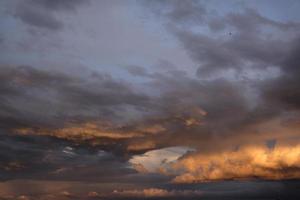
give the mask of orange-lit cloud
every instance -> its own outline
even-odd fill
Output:
[[[132,143],[128,145],[127,150],[130,151],[136,151],[143,150],[152,149],[156,147],[156,143],[155,142],[150,140],[145,140],[147,141],[140,141],[132,142]]]
[[[148,126],[142,126],[138,127],[134,130],[121,130],[125,127],[121,127],[115,126],[115,127],[108,123],[92,122],[85,122],[87,123],[72,124],[66,124],[66,126],[62,128],[51,129],[49,128],[19,128],[14,130],[16,134],[25,135],[46,135],[61,138],[73,140],[86,140],[96,138],[100,138],[102,137],[114,139],[123,139],[137,137],[137,138],[146,135],[156,134],[165,129],[161,125]],[[147,148],[153,148],[154,144],[147,142],[145,143],[133,144],[127,148],[130,150],[137,150]]]
[[[2,169],[6,171],[19,171],[25,168],[25,166],[21,163],[17,161],[13,161],[15,162],[10,162],[5,165],[0,165],[0,170]]]
[[[135,163],[137,164],[133,163],[132,166],[137,172],[142,173],[148,173],[149,171],[144,167],[145,166],[140,163]]]
[[[241,148],[235,151],[228,151],[206,154],[201,154],[201,152],[191,154],[186,156],[171,166],[176,172],[180,172],[172,181],[176,183],[190,183],[208,181],[232,179],[247,179],[256,178],[276,180],[281,179],[291,179],[300,178],[300,144],[293,146],[276,146],[273,150],[265,146],[250,146]]]

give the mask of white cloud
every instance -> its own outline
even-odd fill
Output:
[[[171,147],[154,150],[149,151],[141,155],[134,156],[128,161],[134,166],[141,166],[141,165],[149,172],[157,172],[160,168],[165,167],[166,167],[171,163],[175,161],[189,151],[193,151],[194,149],[187,147],[181,146],[177,146],[175,147]]]

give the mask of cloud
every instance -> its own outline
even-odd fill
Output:
[[[115,178],[121,179],[127,175],[137,173],[132,169],[130,169],[128,164],[125,159],[115,156],[109,152],[104,151],[97,148],[88,147],[65,140],[47,136],[18,136],[1,132],[1,138],[0,147],[1,151],[0,156],[0,178],[2,181],[7,180],[23,179],[40,180],[58,180],[81,181],[83,180],[92,182],[95,181],[111,181]]]
[[[191,185],[181,185],[181,187],[167,186],[169,187],[144,187],[132,188],[128,185],[124,186],[126,188],[120,189],[118,183],[114,185],[118,188],[113,191],[106,191],[109,184],[98,183],[74,182],[50,181],[44,181],[21,180],[17,181],[0,182],[1,189],[0,194],[3,199],[8,200],[17,199],[18,197],[23,195],[31,199],[36,200],[70,199],[100,199],[102,198],[110,200],[117,199],[160,199],[195,199],[199,198],[204,199],[215,199],[224,198],[233,199],[240,198],[255,199],[268,198],[273,199],[279,197],[285,199],[297,199],[299,196],[297,189],[300,186],[298,181],[275,182],[271,181],[231,181],[210,183]],[[64,192],[71,194],[70,198],[61,194]],[[95,198],[88,195],[90,194],[95,194]],[[15,191],[17,187],[19,190]],[[97,193],[100,196],[96,196]],[[137,196],[132,195],[137,194]]]
[[[253,145],[255,146],[250,146],[242,147],[236,150],[205,154],[200,152],[192,153],[183,157],[179,160],[171,164],[171,168],[175,171],[172,172],[177,176],[172,181],[176,183],[189,183],[224,180],[253,179],[255,178],[272,180],[293,179],[298,179],[300,175],[299,171],[300,163],[299,157],[300,153],[300,149],[299,145],[289,146],[279,145],[271,149],[265,146]]]
[[[241,178],[286,179],[297,177],[299,172],[298,161],[289,165],[281,165],[289,160],[286,156],[293,152],[298,156],[299,130],[299,43],[299,24],[295,22],[282,22],[266,17],[254,9],[244,9],[240,11],[214,15],[212,11],[197,1],[188,1],[184,3],[180,1],[147,1],[142,5],[150,5],[152,11],[159,14],[159,18],[197,65],[194,76],[187,73],[185,66],[173,66],[173,62],[161,61],[155,70],[138,65],[125,65],[128,73],[119,75],[96,72],[86,68],[78,73],[64,68],[57,70],[41,66],[30,66],[0,65],[0,106],[1,136],[5,142],[1,142],[1,156],[0,167],[2,180],[21,178],[27,179],[72,180],[102,181],[119,180],[129,180],[128,176],[142,176],[149,180],[149,172],[161,172],[169,179],[175,177],[174,182],[192,182]],[[57,31],[65,26],[59,14],[74,12],[83,1],[28,1],[17,3],[15,17],[32,27]],[[274,169],[270,169],[267,161],[257,163],[260,155],[264,155],[274,163]],[[277,141],[273,150],[259,146],[270,141]],[[178,152],[170,152],[174,146],[185,146]],[[187,153],[187,149],[194,149],[195,153]],[[276,146],[284,141],[287,146]],[[129,168],[131,162],[136,170]],[[285,154],[277,159],[281,151]],[[248,168],[243,168],[248,161]],[[259,153],[254,156],[251,152]],[[101,178],[93,175],[98,174]]]
[[[148,172],[150,172],[154,173],[160,171],[158,170],[169,164],[176,161],[179,158],[188,152],[193,150],[193,149],[186,147],[169,147],[167,148],[152,150],[147,152],[142,155],[133,156],[129,161],[137,171]]]
[[[49,12],[48,11],[42,10],[35,8],[30,7],[28,4],[24,4],[24,5],[18,7],[18,9],[16,11],[15,16],[21,20],[25,23],[35,27],[44,28],[51,30],[58,30],[62,28],[63,27],[63,23],[56,18],[52,12],[47,13]]]
[[[204,78],[208,76],[215,76],[229,69],[240,72],[242,70],[251,68],[263,70],[268,67],[277,67],[285,58],[293,41],[296,39],[300,29],[300,24],[297,22],[282,22],[274,20],[264,16],[254,9],[247,8],[243,8],[236,12],[226,12],[222,14],[215,10],[211,11],[197,1],[190,0],[182,7],[181,2],[167,1],[163,1],[159,3],[150,1],[150,8],[154,8],[155,12],[159,11],[164,13],[163,20],[167,22],[166,26],[170,32],[177,38],[191,58],[197,63],[199,67],[197,73],[199,77]],[[191,24],[190,21],[196,22]]]
[[[79,4],[85,3],[81,0],[29,0],[33,3],[38,4],[46,8],[56,10],[54,9],[61,10],[59,9],[66,10],[70,9],[72,10],[76,8],[76,6],[81,5]],[[86,0],[85,4],[87,2]]]
[[[182,197],[186,196],[190,197],[201,196],[202,194],[202,192],[197,190],[169,190],[157,188],[145,188],[147,189],[139,190],[127,190],[119,191],[117,190],[113,192],[113,196],[130,197],[144,197],[148,198],[155,197]]]
[[[274,102],[264,95],[259,96],[257,101],[253,103],[253,98],[248,92],[248,85],[243,82],[237,82],[224,79],[208,80],[201,80],[183,75],[166,74],[160,73],[152,74],[147,87],[160,87],[160,95],[150,95],[138,90],[134,90],[128,82],[117,80],[108,75],[88,71],[86,74],[67,74],[63,72],[44,70],[26,66],[2,66],[0,77],[3,83],[0,88],[2,95],[0,118],[7,122],[2,128],[9,134],[16,134],[23,137],[49,137],[68,142],[62,149],[62,152],[50,153],[44,150],[37,154],[35,165],[40,169],[45,164],[49,167],[46,171],[55,172],[46,177],[50,179],[60,179],[75,180],[80,179],[96,180],[91,174],[106,170],[88,162],[98,157],[90,158],[82,155],[73,157],[74,162],[65,162],[60,159],[72,154],[63,154],[63,149],[73,143],[83,145],[88,145],[93,148],[108,151],[121,157],[121,161],[116,162],[121,168],[125,167],[130,157],[139,158],[135,154],[145,153],[149,150],[159,149],[172,146],[185,146],[193,148],[198,152],[208,155],[212,153],[220,154],[245,145],[261,143],[274,139],[281,141],[290,140],[297,137],[297,122],[298,116],[296,110],[285,109],[275,98],[271,98]],[[4,161],[4,169],[9,167],[12,163],[19,161],[20,166],[26,166],[26,158],[17,158]],[[273,81],[280,80],[283,76],[262,81],[256,86],[259,91]],[[154,171],[145,166],[146,162],[138,162],[144,166],[136,165],[138,172]],[[88,164],[84,167],[79,167],[75,161],[77,157],[85,160]],[[156,171],[169,175],[168,171],[161,167],[162,158],[157,166]],[[44,158],[54,158],[53,164],[38,162]],[[40,177],[45,171],[35,170],[36,174],[31,176]],[[124,174],[135,172],[124,169]],[[7,172],[6,178],[15,177]],[[107,170],[108,174],[116,172]],[[74,168],[69,166],[75,162]],[[107,162],[109,166],[115,162]],[[91,173],[85,174],[86,169]]]
[[[167,18],[169,23],[176,23],[180,25],[188,24],[189,25],[193,24],[194,25],[202,21],[207,11],[205,7],[198,1],[189,0],[184,3],[182,1],[178,0],[172,1],[168,0],[164,0],[162,1],[156,1],[146,2],[148,1],[143,2],[146,6],[150,8],[154,13],[160,15],[158,16]]]
[[[158,140],[149,137],[147,142],[141,143],[153,147],[159,148],[163,145],[183,145],[196,147],[197,151],[194,155],[188,155],[179,162],[187,172],[176,177],[174,182],[195,182],[200,181],[245,178],[276,179],[284,179],[299,178],[299,164],[297,160],[291,165],[280,164],[288,162],[290,155],[286,152],[291,152],[297,159],[299,138],[297,132],[299,117],[299,90],[298,86],[299,74],[298,66],[299,40],[297,33],[299,32],[299,22],[279,22],[264,16],[255,10],[246,8],[240,12],[230,12],[221,17],[215,17],[214,22],[222,25],[216,33],[210,32],[210,24],[212,17],[209,11],[201,12],[201,8],[193,6],[202,16],[202,20],[199,20],[199,27],[208,26],[208,31],[197,30],[196,26],[188,23],[197,16],[194,11],[190,11],[185,15],[186,7],[179,7],[180,3],[165,1],[161,3],[150,3],[155,12],[165,18],[167,28],[174,34],[193,60],[200,65],[197,72],[199,80],[180,75],[175,76],[162,74],[149,74],[139,68],[135,68],[134,75],[150,77],[154,80],[152,84],[161,89],[162,97],[159,101],[163,108],[171,108],[164,110],[160,121],[166,129]],[[271,150],[257,145],[275,139],[281,141],[295,140],[295,143],[290,143],[285,147],[279,146]],[[267,159],[262,163],[256,163],[260,155],[264,155],[271,160],[274,168],[270,169]],[[191,111],[196,108],[203,110],[205,114],[195,114]],[[236,74],[236,76],[226,76],[226,72]],[[259,76],[260,73],[264,73],[272,68],[271,72]],[[227,161],[227,157],[233,157],[232,161]],[[244,166],[248,161],[250,166]],[[188,163],[193,163],[189,169]],[[258,152],[254,155],[250,152]],[[280,154],[285,155],[278,158]],[[185,23],[182,25],[182,18]],[[202,159],[197,159],[198,155]],[[250,143],[252,148],[248,147]]]
[[[22,66],[18,67],[9,67],[1,66],[1,81],[5,83],[1,85],[2,101],[0,118],[6,121],[6,126],[14,126],[15,128],[19,125],[31,127],[38,127],[42,125],[46,127],[58,127],[68,121],[74,120],[83,122],[95,118],[100,119],[104,117],[106,121],[113,118],[117,120],[122,115],[127,112],[127,108],[133,110],[139,107],[143,107],[142,104],[147,101],[147,96],[140,94],[135,94],[126,84],[114,80],[109,76],[92,73],[86,77],[78,77],[58,72],[41,70],[31,67]]]
[[[44,0],[40,1],[34,0],[26,0],[18,3],[14,12],[14,16],[19,19],[23,22],[31,26],[44,29],[56,31],[62,29],[64,25],[63,21],[57,16],[57,12],[61,12],[62,11],[66,12],[73,11],[81,4],[88,1],[74,0],[69,1],[63,0],[62,1],[56,0]]]
[[[271,80],[263,83],[262,88],[264,98],[268,101],[273,103],[277,106],[283,109],[292,110],[299,110],[300,101],[299,86],[300,74],[299,65],[300,61],[298,56],[297,56],[300,50],[300,43],[298,38],[291,47],[286,57],[281,64],[282,75],[276,79]]]

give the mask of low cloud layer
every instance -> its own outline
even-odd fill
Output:
[[[201,191],[187,190],[173,190],[169,191],[164,189],[156,188],[146,188],[148,189],[138,190],[131,190],[115,191],[114,190],[113,195],[117,196],[126,197],[134,197],[134,198],[138,197],[151,198],[155,197],[159,198],[172,197],[182,197],[186,196],[190,197],[197,196],[201,196],[202,194],[202,192]]]

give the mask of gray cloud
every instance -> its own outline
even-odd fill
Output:
[[[292,47],[288,54],[281,64],[282,75],[276,79],[264,83],[263,87],[263,94],[266,99],[270,102],[272,102],[280,108],[295,111],[299,111],[300,101],[300,73],[299,66],[300,62],[299,58],[300,46],[299,40],[296,40],[292,46]]]
[[[57,19],[54,15],[54,14],[46,12],[43,10],[38,9],[30,7],[29,5],[20,5],[16,11],[15,16],[22,20],[24,22],[30,25],[37,27],[44,28],[52,30],[58,30],[62,28],[63,26],[62,22]]]
[[[143,3],[153,11],[160,16],[168,18],[168,23],[177,23],[181,25],[187,24],[189,25],[193,24],[193,25],[198,23],[204,20],[204,17],[207,12],[206,8],[202,5],[203,4],[199,1],[190,0],[183,2],[179,0],[172,1],[168,0],[156,1],[157,0],[153,1],[144,1]]]
[[[88,1],[74,0],[69,1],[63,0],[62,1],[56,0],[52,1],[46,0],[39,1],[35,0],[28,0],[24,1],[21,1],[17,6],[13,15],[18,18],[25,23],[30,25],[34,27],[42,28],[50,30],[54,30],[54,31],[62,29],[64,26],[63,21],[57,16],[57,12],[64,11],[73,11],[80,5]]]
[[[46,8],[53,10],[73,10],[77,8],[75,7],[81,4],[86,3],[90,0],[86,1],[78,0],[29,0],[33,3],[38,4]]]
[[[220,145],[220,149],[238,145],[242,137],[247,137],[247,132],[254,131],[249,128],[281,116],[282,112],[289,111],[276,102],[276,98],[269,98],[263,90],[277,89],[273,85],[281,78],[258,82],[254,87],[262,94],[254,105],[248,93],[249,82],[239,81],[232,81],[221,79],[206,81],[190,78],[176,70],[169,70],[168,74],[147,72],[140,67],[134,67],[133,76],[147,76],[150,80],[144,87],[159,88],[161,95],[157,96],[150,96],[133,90],[129,84],[115,80],[109,76],[92,72],[87,75],[67,75],[59,72],[39,70],[31,67],[2,67],[2,82],[6,83],[1,86],[2,105],[1,119],[7,123],[2,127],[12,130],[20,128],[32,128],[43,135],[49,135],[71,139],[76,139],[76,134],[87,143],[96,144],[105,149],[124,156],[128,150],[138,153],[150,149],[178,145],[192,146],[206,150],[213,150],[212,146],[205,141],[218,142],[218,138],[223,138],[230,142]],[[93,132],[95,128],[91,128],[84,123],[103,121],[98,131],[104,131],[109,133],[103,135]],[[63,129],[68,126],[86,129],[81,137],[77,129]],[[289,114],[281,119],[289,118],[298,116]],[[135,74],[136,68],[144,73]],[[265,140],[270,140],[272,136],[265,136]],[[44,134],[42,129],[49,129]],[[84,138],[86,133],[88,138]]]
[[[298,60],[296,55],[299,53],[299,42],[298,36],[300,24],[292,21],[282,22],[273,20],[264,16],[254,9],[245,8],[239,12],[230,12],[223,15],[218,15],[217,11],[212,12],[203,6],[199,6],[198,1],[188,1],[187,5],[194,5],[183,22],[180,17],[174,18],[168,15],[162,15],[168,23],[169,31],[175,35],[188,53],[200,66],[197,71],[197,75],[201,78],[214,77],[219,77],[223,73],[230,70],[236,71],[237,77],[242,77],[245,70],[252,71],[258,70],[259,73],[263,73],[269,68],[278,69],[280,72],[279,77],[271,78],[266,77],[242,80],[214,81],[204,81],[194,82],[190,86],[177,91],[188,91],[186,95],[196,94],[201,98],[198,93],[202,89],[204,94],[208,95],[209,93],[214,92],[211,99],[202,100],[197,104],[210,113],[207,118],[214,116],[214,108],[220,120],[226,122],[225,128],[229,126],[227,119],[231,118],[227,111],[232,112],[239,111],[233,116],[239,116],[238,119],[231,119],[236,124],[240,124],[243,120],[241,116],[245,116],[246,121],[253,119],[269,119],[279,114],[285,106],[295,106],[298,101],[298,90],[299,70],[297,70]],[[154,8],[154,12],[158,10],[162,12],[168,8],[167,12],[184,13],[186,8],[180,6],[180,3],[169,1],[150,3]],[[250,109],[251,94],[247,94],[247,88],[254,89],[258,96],[256,107]],[[188,20],[193,19],[200,13],[203,15],[198,24],[189,25]],[[209,28],[216,29],[210,26],[212,22],[218,26],[219,32],[210,32]],[[191,29],[196,27],[201,28],[208,28],[207,32],[195,31]],[[221,96],[225,92],[229,92],[228,96]],[[181,27],[182,22],[188,27]],[[216,119],[212,119],[213,122],[216,126]],[[220,110],[221,106],[227,110]],[[197,97],[191,97],[196,101]],[[220,102],[214,102],[218,99],[220,99]],[[286,105],[276,104],[280,102]],[[217,96],[221,98],[215,98],[212,98]],[[196,88],[192,89],[194,85]]]
[[[87,77],[73,77],[62,73],[39,70],[35,68],[23,66],[19,67],[7,67],[1,66],[1,81],[4,83],[1,87],[1,119],[7,121],[6,125],[17,124],[28,124],[29,126],[41,124],[52,126],[62,124],[69,120],[77,120],[82,121],[92,119],[112,118],[116,119],[122,117],[122,113],[126,112],[126,107],[131,106],[134,108],[142,107],[148,100],[145,95],[135,93],[132,89],[125,84],[114,80],[108,75],[103,75],[91,72]]]
[[[208,11],[205,7],[199,5],[199,1],[192,1],[187,1],[186,6],[181,6],[180,2],[178,3],[170,1],[166,1],[155,3],[150,2],[155,11],[168,12],[163,17],[167,23],[168,28],[178,39],[190,56],[200,66],[197,73],[201,77],[212,76],[228,69],[239,70],[247,68],[258,69],[264,69],[268,67],[278,67],[283,61],[289,52],[289,48],[295,39],[296,39],[300,29],[300,24],[297,22],[281,22],[270,19],[262,15],[256,10],[247,8],[238,12],[231,12],[227,13],[223,16],[215,12]],[[195,21],[195,24],[190,24],[189,20]],[[207,29],[207,31],[194,31],[197,30]],[[183,14],[188,12],[188,16]],[[199,19],[198,15],[201,15],[201,19]]]
[[[74,145],[69,141],[62,139],[57,139],[52,137],[38,136],[20,136],[2,133],[0,134],[1,140],[0,147],[1,151],[0,158],[0,181],[16,179],[53,180],[84,181],[92,181],[111,182],[116,179],[119,180],[128,175],[136,173],[134,170],[129,168],[129,164],[123,159],[121,159],[111,154],[96,148],[88,148],[83,145]]]

